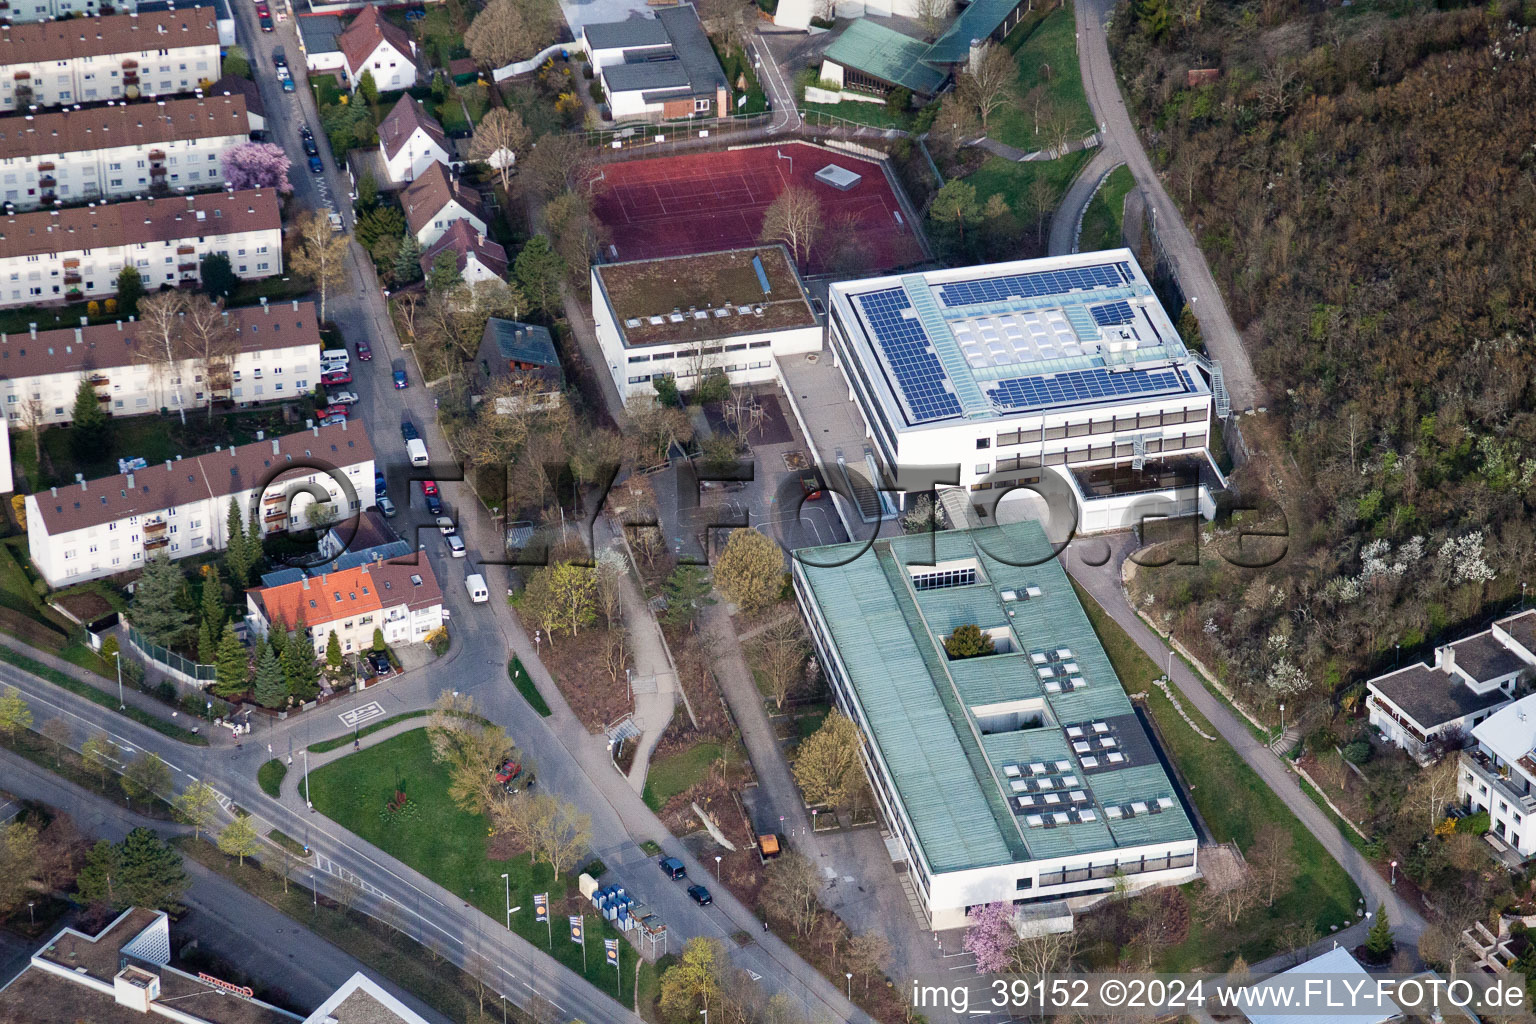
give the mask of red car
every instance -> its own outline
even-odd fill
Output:
[[[436,496],[440,493],[435,482],[430,480],[422,481],[422,489],[424,496]]]
[[[322,384],[328,387],[331,386],[352,383],[353,378],[349,372],[343,371],[337,371],[323,374],[321,380]]]
[[[350,406],[345,404],[331,404],[321,411],[322,417],[339,416],[346,418],[350,413]]]
[[[356,342],[356,347],[358,358],[362,361],[372,361],[372,354],[370,345],[365,340],[360,340]]]

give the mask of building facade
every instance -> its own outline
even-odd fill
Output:
[[[403,90],[416,85],[415,45],[403,30],[384,19],[377,7],[370,4],[363,9],[337,38],[337,45],[345,60],[350,87],[355,91],[364,72],[371,75],[380,92]]]
[[[375,629],[380,629],[389,645],[421,642],[443,623],[441,590],[427,559],[419,557],[414,564],[375,562],[348,569],[319,574],[276,586],[248,589],[246,620],[252,632],[264,637],[275,622],[292,628],[302,614],[317,655],[324,657],[331,632],[335,632],[345,654],[371,649]]]
[[[117,13],[134,13],[137,8],[137,0],[109,0],[105,5],[95,0],[11,0],[9,7],[5,10],[8,20],[14,24],[55,20],[60,18],[98,15],[103,5]]]
[[[26,499],[29,551],[36,570],[55,588],[142,568],[147,559],[163,553],[174,560],[224,549],[228,541],[226,530],[229,504],[233,500],[246,516],[254,503],[263,534],[308,528],[311,505],[322,501],[333,518],[350,516],[374,505],[374,454],[365,429],[344,422],[149,467],[93,481],[81,481],[29,495]]]
[[[221,156],[230,148],[248,141],[251,128],[243,96],[222,96],[119,105],[0,118],[0,196],[19,209],[104,198],[112,199],[178,188],[198,189],[222,185]]]
[[[13,25],[0,25],[0,110],[17,111],[115,99],[131,100],[193,92],[203,80],[214,81],[220,76],[220,39],[215,11],[212,6],[178,10],[106,15]]]
[[[771,245],[709,254],[594,265],[591,272],[595,329],[609,372],[622,399],[634,394],[655,394],[655,381],[672,378],[683,391],[691,391],[708,375],[722,372],[733,385],[775,381],[774,357],[820,350],[822,330],[799,276],[783,245]]]
[[[487,229],[486,215],[479,194],[453,177],[443,163],[433,163],[401,192],[400,199],[406,218],[407,227],[424,249],[431,246],[458,221],[466,221],[475,233],[484,234]]]
[[[90,380],[103,407],[112,417],[205,407],[212,401],[226,401],[244,405],[305,397],[319,379],[320,338],[314,303],[294,301],[286,304],[236,308],[226,311],[238,339],[225,367],[217,367],[217,388],[205,380],[204,367],[190,355],[169,366],[152,365],[145,359],[146,343],[141,322],[133,321],[19,334],[0,333],[0,397],[9,425],[17,428],[70,422],[81,379]]]
[[[1536,609],[1496,621],[1489,630],[1435,649],[1433,664],[1419,663],[1387,673],[1367,681],[1369,720],[1385,742],[1401,747],[1418,760],[1425,761],[1443,747],[1458,748],[1478,724],[1512,701],[1518,685],[1536,669]]]
[[[275,191],[257,189],[13,214],[0,219],[0,307],[73,301],[115,295],[117,276],[124,266],[137,267],[146,288],[152,292],[163,286],[196,285],[201,279],[201,258],[216,253],[228,256],[234,273],[245,281],[282,274],[282,229],[279,198]]]
[[[1053,534],[1120,529],[1140,524],[1142,518],[1214,514],[1212,493],[1225,485],[1208,452],[1212,391],[1128,249],[834,283],[830,289],[828,337],[836,364],[865,425],[868,453],[850,453],[849,462],[871,460],[880,474],[910,492],[957,486],[982,515],[1042,514],[1053,522]]]
[[[435,163],[450,164],[452,160],[449,141],[440,124],[411,95],[404,95],[379,126],[379,146],[389,180],[393,182],[409,182],[421,176]]]
[[[692,3],[656,8],[653,18],[631,17],[623,21],[584,25],[579,41],[598,77],[613,120],[618,121],[640,118],[659,121],[699,117],[709,118],[729,115],[731,89]]]
[[[505,250],[501,245],[475,229],[468,219],[452,221],[438,239],[424,249],[420,262],[424,275],[430,275],[440,252],[453,252],[456,256],[456,265],[465,284],[472,285],[484,281],[504,279],[510,264]]]
[[[838,707],[861,730],[863,765],[892,839],[892,857],[906,872],[911,891],[933,930],[963,927],[968,909],[995,902],[1014,903],[1020,931],[1069,930],[1075,913],[1124,885],[1133,891],[1195,878],[1198,840],[1185,799],[1165,770],[1154,740],[1141,724],[1039,524],[1022,522],[1006,526],[951,531],[797,550],[791,563],[795,594]],[[948,654],[944,641],[961,625],[975,625],[992,643],[992,653],[959,659]]]
[[[1490,837],[1521,860],[1536,856],[1536,694],[1507,705],[1472,728],[1472,745],[1460,753],[1458,798],[1470,812],[1488,812],[1490,820]]]

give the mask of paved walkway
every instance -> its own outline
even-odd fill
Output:
[[[1005,144],[989,137],[984,136],[969,144],[985,150],[994,155],[1013,162],[1032,162],[1052,160],[1064,155],[1097,145],[1097,139],[1075,139],[1067,143],[1060,152],[1053,149],[1046,149],[1027,152]]]
[[[1118,149],[1146,198],[1159,236],[1181,288],[1200,320],[1202,333],[1211,356],[1221,362],[1225,385],[1231,397],[1234,412],[1262,404],[1262,389],[1234,323],[1202,253],[1147,156],[1121,94],[1110,55],[1104,27],[1114,8],[1113,0],[1077,0],[1075,10],[1080,66],[1085,90],[1099,125],[1101,138]]]
[[[1105,175],[1124,162],[1116,145],[1109,143],[1100,148],[1072,182],[1052,217],[1048,246],[1049,255],[1064,255],[1079,251],[1079,230],[1085,210]]]
[[[1302,789],[1296,775],[1223,703],[1182,659],[1173,658],[1171,679],[1185,699],[1215,727],[1220,738],[1232,747],[1286,805],[1357,884],[1370,910],[1385,904],[1400,946],[1414,949],[1426,923],[1416,910],[1400,899],[1390,885],[1344,836],[1337,825]],[[1141,649],[1159,665],[1169,665],[1167,644],[1130,608],[1121,580],[1122,565],[1135,546],[1131,534],[1075,540],[1061,557],[1072,578],[1081,584]],[[1088,564],[1101,558],[1107,544],[1110,556],[1102,566]]]

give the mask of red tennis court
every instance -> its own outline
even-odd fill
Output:
[[[795,142],[724,152],[702,153],[606,164],[593,211],[609,231],[619,260],[675,256],[757,245],[767,206],[791,183],[809,188],[822,203],[823,230],[811,252],[807,273],[848,273],[884,270],[922,261],[923,253],[879,164],[808,144]],[[815,179],[816,172],[832,163],[862,177],[852,189],[843,191]]]

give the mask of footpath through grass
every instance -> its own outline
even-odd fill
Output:
[[[1166,751],[1179,770],[1204,821],[1218,843],[1234,842],[1246,854],[1264,825],[1277,824],[1291,836],[1292,885],[1277,896],[1272,906],[1258,905],[1243,916],[1234,930],[1193,917],[1186,941],[1162,949],[1153,970],[1188,971],[1203,967],[1224,969],[1238,952],[1252,964],[1280,950],[1286,927],[1309,922],[1320,935],[1328,935],[1330,926],[1353,923],[1360,894],[1352,879],[1284,803],[1225,741],[1209,741],[1196,734],[1152,681],[1162,675],[1162,671],[1075,581],[1074,588],[1127,693],[1148,692],[1146,707],[1155,723]],[[1216,729],[1185,701],[1184,709],[1205,733],[1216,736]]]
[[[1134,186],[1134,178],[1126,164],[1112,170],[1084,211],[1079,247],[1080,251],[1087,252],[1116,248],[1123,245],[1123,221],[1125,198]]]
[[[433,760],[426,728],[415,729],[310,771],[311,797],[316,808],[352,832],[433,879],[482,911],[494,922],[504,922],[506,911],[503,871],[509,874],[511,904],[523,908],[512,916],[512,928],[611,996],[615,993],[614,968],[605,962],[602,940],[618,935],[577,892],[572,875],[555,878],[548,864],[533,865],[525,853],[499,862],[488,857],[488,819],[461,810],[448,795],[449,775],[445,767]],[[619,1001],[632,1006],[637,951],[626,941],[620,943],[622,994]],[[564,920],[575,913],[587,916],[586,969],[580,947],[571,941]],[[552,931],[534,923],[533,895],[549,892]],[[391,813],[386,807],[399,791],[408,798],[404,808]],[[577,857],[575,869],[590,858]],[[645,963],[642,974],[655,968]]]
[[[87,683],[78,680],[10,648],[0,645],[0,660],[62,687],[99,705],[116,711],[118,707],[116,696],[107,693]],[[171,738],[193,745],[207,745],[209,740],[205,736],[163,720],[133,705],[129,705],[117,713],[149,727]]]

